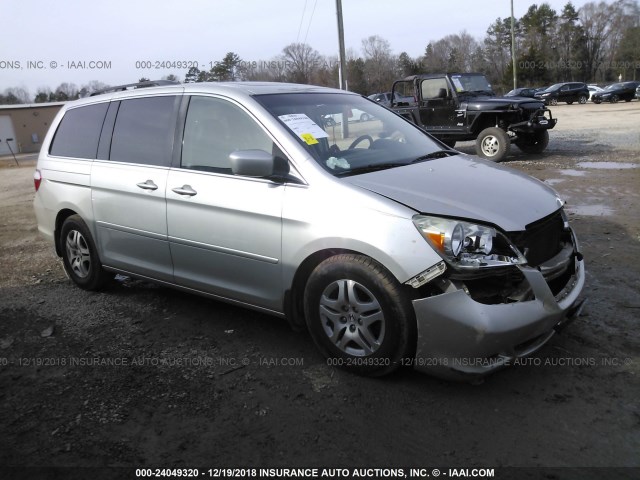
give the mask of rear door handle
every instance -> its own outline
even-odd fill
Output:
[[[142,189],[147,190],[157,190],[158,186],[150,179],[149,179],[145,182],[137,183],[137,186]]]
[[[177,187],[172,189],[173,192],[180,195],[193,196],[197,194],[197,190],[196,192],[190,185],[184,185],[181,187]]]

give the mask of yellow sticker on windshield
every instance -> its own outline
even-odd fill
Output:
[[[320,143],[318,141],[312,134],[308,133],[303,133],[299,136],[309,145],[312,145]]]

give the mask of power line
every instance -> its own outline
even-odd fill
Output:
[[[309,22],[305,36],[304,42],[302,42],[306,44],[307,38],[312,21],[315,11],[317,4],[317,0],[315,0],[314,5]]]
[[[296,39],[296,43],[300,42],[299,41],[300,34],[304,18],[306,12],[307,0],[305,0],[305,1],[299,27]]]

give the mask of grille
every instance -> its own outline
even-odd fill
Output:
[[[538,266],[556,255],[562,249],[564,226],[564,222],[560,210],[553,214],[527,226],[524,232],[510,232],[508,235],[510,239],[526,257],[529,265],[534,266]]]

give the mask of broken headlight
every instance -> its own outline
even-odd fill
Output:
[[[507,266],[511,265],[526,264],[526,259],[508,239],[504,234],[489,226],[452,219],[422,215],[417,215],[412,218],[415,225],[423,236],[448,264],[455,268],[462,269],[475,269]]]

